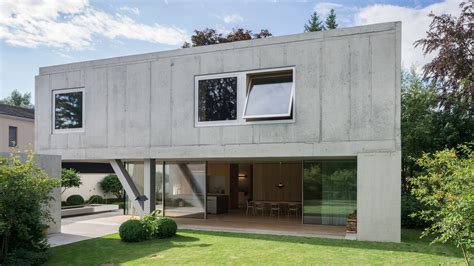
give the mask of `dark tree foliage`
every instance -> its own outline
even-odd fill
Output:
[[[266,29],[262,29],[259,33],[253,34],[251,30],[246,29],[242,28],[236,28],[226,35],[219,33],[214,29],[210,28],[207,28],[201,31],[196,29],[191,37],[191,43],[185,42],[182,46],[182,48],[187,48],[201,46],[223,43],[233,42],[238,41],[255,39],[266,38],[273,35]]]
[[[330,12],[326,18],[325,23],[326,26],[325,26],[327,30],[335,29],[339,26],[338,25],[336,22],[336,14],[333,8],[332,10],[331,8]]]
[[[319,14],[318,16],[317,12],[313,12],[313,13],[307,23],[307,24],[304,25],[304,31],[307,32],[312,32],[325,30],[325,26],[324,26],[322,21],[320,21]]]
[[[266,29],[261,29],[261,31],[260,32],[253,35],[255,39],[258,39],[270,37],[273,35]]]
[[[422,47],[424,54],[430,54],[434,52],[438,52],[437,56],[429,63],[424,66],[423,71],[423,78],[435,84],[438,96],[440,97],[440,106],[444,108],[450,108],[452,104],[461,99],[467,99],[470,103],[470,109],[471,115],[474,110],[474,84],[473,80],[474,66],[474,2],[465,2],[460,4],[461,12],[459,19],[449,14],[436,15],[430,14],[433,19],[427,32],[427,37],[419,40],[414,43],[415,47],[419,46]]]
[[[199,121],[211,121],[234,120],[237,116],[237,77],[230,77],[228,78],[223,78],[203,80],[199,80]]]
[[[11,95],[7,97],[2,100],[0,100],[0,103],[21,107],[31,108],[32,107],[31,98],[31,93],[26,93],[22,94],[17,90],[12,90]]]
[[[82,128],[82,107],[83,101],[82,96],[82,92],[72,92],[70,93],[56,94],[55,99],[55,129],[74,128]]]
[[[421,170],[415,163],[415,159],[420,158],[423,153],[430,153],[447,148],[454,148],[460,144],[474,140],[474,117],[468,114],[469,104],[468,100],[464,98],[456,101],[452,100],[451,108],[439,108],[439,99],[436,94],[436,90],[432,84],[423,80],[413,69],[411,72],[404,72],[402,82],[401,107],[401,130],[402,152],[402,183],[404,191],[409,191],[409,186],[407,179],[418,175]]]

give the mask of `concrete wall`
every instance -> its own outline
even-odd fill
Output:
[[[60,178],[61,168],[61,157],[54,155],[34,154],[34,160],[37,166],[42,169],[47,173],[50,178]],[[52,191],[53,200],[50,201],[49,205],[44,207],[49,209],[53,222],[48,223],[49,227],[48,234],[61,232],[61,207],[60,188],[58,187]],[[10,156],[10,153],[0,152],[0,157],[6,157]]]
[[[159,160],[191,160],[271,158],[307,158],[358,157],[358,240],[400,241],[400,106],[401,24],[396,22],[357,27],[184,49],[40,68],[36,81],[36,150],[42,153],[62,155],[64,160],[94,160],[155,158]],[[294,121],[228,126],[196,127],[194,119],[194,100],[195,76],[202,75],[276,68],[294,67],[295,97]],[[52,134],[52,90],[84,87],[85,121],[83,132]]]
[[[374,25],[295,35],[138,55],[41,68],[36,80],[36,150],[41,153],[61,154],[64,160],[131,159],[149,158],[170,159],[278,157],[355,156],[361,152],[400,150],[400,88],[400,23],[385,23]],[[195,127],[194,114],[194,77],[198,75],[284,67],[295,66],[295,120],[288,123],[257,124],[233,126]],[[83,132],[52,134],[52,90],[84,87],[85,107],[85,127]]]
[[[23,151],[27,149],[34,149],[34,120],[23,118],[0,115],[0,134],[1,138],[0,143],[0,152],[11,152],[12,148],[9,145],[9,126],[17,127],[17,148]]]
[[[75,194],[80,195],[87,201],[92,195],[98,195],[104,198],[116,198],[112,193],[104,193],[100,187],[98,183],[108,174],[95,174],[91,173],[89,174],[81,173],[80,176],[82,184],[79,188],[68,188],[65,192],[61,194],[61,200],[64,201],[70,196]]]
[[[401,178],[400,174],[401,164],[401,152],[374,153],[362,153],[358,155],[357,186],[357,240],[377,241],[400,242],[401,214]]]

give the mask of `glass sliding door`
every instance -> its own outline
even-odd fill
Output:
[[[182,217],[205,218],[205,198],[206,166],[205,162],[193,163],[170,163],[166,162],[164,168],[165,174],[164,178],[165,184],[164,202],[165,216],[174,217]]]
[[[128,173],[130,176],[140,195],[144,195],[144,165],[143,161],[135,161],[131,162],[126,162],[125,164],[125,168]],[[138,213],[131,201],[136,199],[132,198],[134,199],[129,198],[129,195],[127,195],[126,202],[126,214],[135,215],[139,214]]]
[[[155,177],[155,197],[156,205],[155,209],[161,211],[161,216],[163,213],[163,182],[164,178],[163,174],[163,163],[161,162],[156,162]]]
[[[335,160],[313,161],[305,161],[303,165],[303,201],[304,205],[303,216],[303,223],[335,225],[345,225],[347,220],[348,215],[356,211],[357,205],[357,164],[356,159],[352,160]]]

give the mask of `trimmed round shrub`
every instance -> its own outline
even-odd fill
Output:
[[[93,195],[89,198],[88,203],[91,204],[103,204],[105,202],[103,198],[104,197],[102,197],[98,195]]]
[[[120,238],[125,242],[139,242],[147,239],[148,238],[146,229],[143,225],[140,220],[128,220],[121,224],[119,231]]]
[[[83,205],[84,203],[85,202],[83,197],[79,195],[70,195],[66,200],[66,201],[69,206],[78,205]]]
[[[172,219],[167,217],[163,217],[158,219],[158,226],[157,224],[159,235],[164,238],[171,237],[175,235],[177,230],[177,226],[176,222]]]

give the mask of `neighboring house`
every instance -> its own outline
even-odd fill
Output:
[[[22,151],[34,148],[34,109],[19,107],[0,103],[0,152],[10,152],[16,148]]]
[[[348,217],[357,216],[357,240],[400,241],[401,146],[400,139],[400,107],[401,23],[394,22],[350,28],[269,38],[60,65],[40,68],[36,81],[36,149],[42,153],[61,155],[64,161],[109,162],[121,180],[136,212],[142,214],[161,207],[165,216],[207,219],[217,216],[245,219],[246,200],[252,202],[258,215],[288,215],[288,222],[342,226],[347,225]]]

